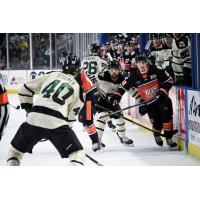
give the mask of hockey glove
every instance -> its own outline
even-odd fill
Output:
[[[139,108],[139,113],[142,117],[144,115],[148,112],[147,107],[146,105],[141,105]]]
[[[121,96],[120,96],[116,94],[114,94],[110,99],[110,101],[114,107],[118,105],[121,99]]]

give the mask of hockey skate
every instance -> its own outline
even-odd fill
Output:
[[[176,130],[171,130],[173,131],[165,131],[166,140],[167,144],[171,149],[172,147],[172,149],[177,147],[177,143],[172,140],[173,135],[175,131]]]
[[[172,138],[167,138],[169,139],[166,138],[167,145],[171,148],[172,148],[172,149],[177,147],[177,143],[172,140]]]
[[[134,145],[134,144],[133,140],[132,140],[127,137],[120,137],[118,133],[117,134],[120,140],[120,142],[126,146],[133,147]]]
[[[163,146],[163,141],[161,137],[155,134],[154,133],[154,138],[157,145],[159,146]]]
[[[103,149],[105,146],[105,144],[101,143],[94,143],[92,146],[92,150],[95,152],[99,152],[103,151]]]

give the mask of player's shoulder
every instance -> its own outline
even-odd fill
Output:
[[[108,71],[103,71],[98,73],[98,78],[101,80],[107,80],[107,82],[110,78],[110,75]]]
[[[45,74],[50,74],[61,73],[59,71],[49,71]]]
[[[156,65],[152,65],[150,69],[150,72],[153,76],[155,73],[156,76],[161,77],[164,75],[165,76],[166,75],[165,71],[166,72],[164,69],[160,68],[159,69]]]

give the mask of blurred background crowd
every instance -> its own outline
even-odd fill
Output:
[[[88,34],[74,34],[70,33],[66,34],[62,33],[57,34],[43,33],[12,33],[10,34],[0,33],[0,70],[7,69],[60,69],[58,58],[59,52],[66,49],[77,54],[81,59],[89,54],[89,44],[96,42],[99,42],[98,33]],[[174,77],[177,85],[184,85],[191,86],[192,82],[191,67],[191,43],[190,34],[178,33],[148,33],[148,39],[145,45],[145,53],[148,55],[149,63],[155,65],[159,68],[163,68]],[[101,44],[101,51],[100,56],[109,62],[110,59],[117,59],[120,63],[123,70],[128,70],[135,66],[135,57],[140,53],[140,33],[129,33],[125,34],[121,33],[112,33],[108,35],[108,39],[106,43]]]

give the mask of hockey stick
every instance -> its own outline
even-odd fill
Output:
[[[87,154],[86,153],[86,157],[96,164],[96,165],[100,166],[104,166],[103,165],[93,158]]]
[[[16,107],[10,103],[8,104],[17,110],[21,109],[20,108],[20,106],[18,104]]]
[[[143,128],[151,132],[156,133],[156,135],[160,136],[165,137],[165,135],[160,133],[161,132],[158,132],[143,125],[130,119],[123,116],[122,115],[123,120],[124,118],[125,120],[130,122]],[[113,112],[108,109],[102,106],[97,104],[96,106],[106,111],[107,112],[111,112],[109,113]],[[174,129],[176,130],[173,130],[173,135],[177,133],[178,133],[178,129]]]
[[[113,112],[112,111],[107,109],[107,111],[105,107],[104,110],[108,112],[109,112],[109,113],[105,115],[100,117],[99,119],[109,116],[117,114],[125,110],[129,110],[128,109],[142,105],[146,104],[144,103],[146,102],[142,102],[131,106],[129,106],[120,110]],[[99,106],[101,105],[96,104],[96,106],[100,108]]]

